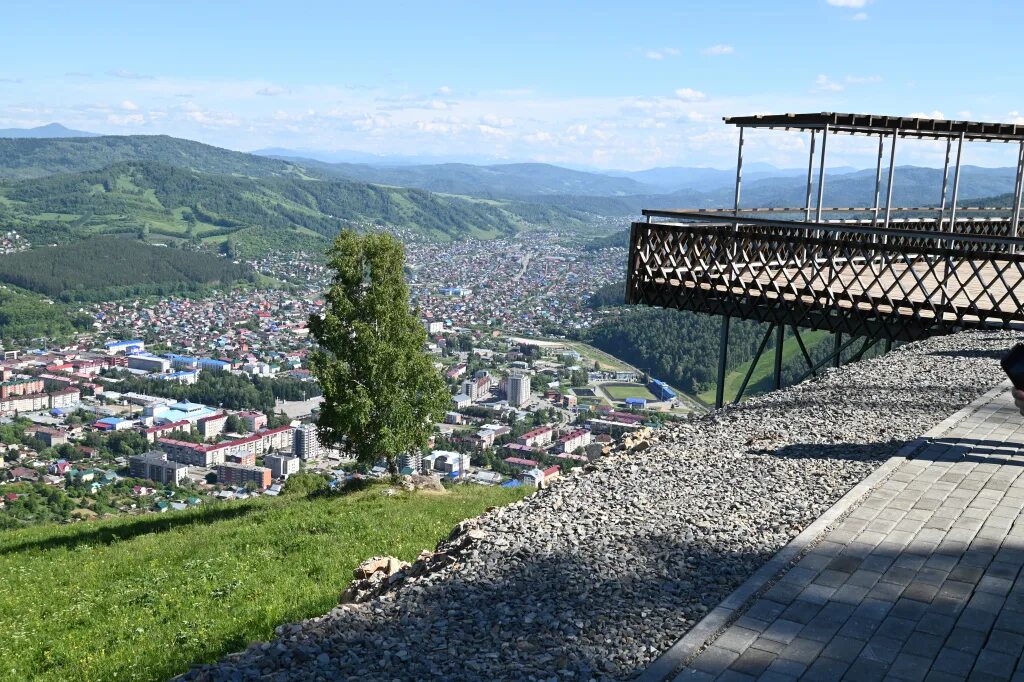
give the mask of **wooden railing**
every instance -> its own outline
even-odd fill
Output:
[[[933,220],[891,221],[888,230],[859,222],[842,224],[781,221],[741,214],[732,221],[725,215],[686,211],[645,211],[648,220],[657,219],[661,222],[639,222],[632,224],[626,302],[678,308],[856,334],[872,334],[897,339],[909,339],[971,327],[1009,327],[1024,323],[1024,240],[1010,237],[1010,219],[962,218],[953,226]]]

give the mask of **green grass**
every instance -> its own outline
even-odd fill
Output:
[[[605,352],[587,344],[580,342],[567,342],[565,346],[579,353],[587,364],[587,369],[590,369],[595,361],[599,362],[601,369],[607,371],[631,371],[635,369],[621,360]]]
[[[628,398],[643,398],[650,401],[656,401],[657,397],[644,386],[639,384],[604,384],[601,388],[614,400],[624,400]]]
[[[745,398],[770,390],[774,368],[774,350],[766,349],[756,366],[744,395]],[[724,398],[725,402],[731,402],[735,397],[750,366],[750,360],[728,372],[726,376]],[[783,349],[783,365],[798,362],[802,367],[806,366],[796,340],[788,336]],[[800,335],[809,351],[818,344],[830,338],[830,333],[823,331],[804,331]],[[716,388],[713,383],[709,388],[698,394],[697,398],[707,405],[714,405]]]
[[[245,647],[251,641],[269,639],[276,625],[322,614],[335,606],[356,565],[372,555],[392,555],[411,562],[423,548],[432,548],[459,521],[522,497],[521,491],[461,485],[447,494],[405,493],[385,497],[377,486],[345,496],[325,498],[271,498],[213,505],[197,510],[67,526],[29,528],[0,534],[0,630],[3,634],[0,680],[160,680]]]

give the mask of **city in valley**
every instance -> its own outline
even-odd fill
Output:
[[[359,467],[343,447],[321,447],[315,427],[321,390],[305,365],[310,345],[307,320],[321,312],[329,273],[316,254],[277,253],[246,262],[276,286],[223,288],[199,297],[147,297],[81,305],[79,312],[92,321],[89,329],[59,343],[45,339],[39,347],[5,347],[0,385],[1,517],[11,522],[67,521],[181,509],[227,500],[279,495],[293,474],[310,471],[330,477],[332,487],[354,478],[386,476],[386,462]],[[625,248],[586,249],[583,241],[541,231],[504,239],[440,242],[397,231],[405,246],[412,303],[427,333],[427,349],[451,389],[451,404],[427,451],[400,454],[401,474],[433,474],[452,484],[543,487],[567,471],[605,454],[615,439],[655,420],[679,418],[700,406],[644,372],[573,338],[609,312],[590,307],[589,298],[599,288],[621,280]]]

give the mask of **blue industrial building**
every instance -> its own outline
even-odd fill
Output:
[[[653,378],[648,384],[648,388],[659,400],[664,401],[675,399],[677,396],[676,392],[664,382]]]

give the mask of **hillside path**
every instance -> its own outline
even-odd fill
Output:
[[[1018,679],[1024,677],[1024,574],[1024,422],[1009,394],[1009,382],[1004,382],[957,415],[957,423],[944,422],[921,440],[865,481],[863,496],[848,495],[832,509],[831,527],[814,537],[801,536],[790,545],[808,541],[804,554],[772,576],[755,576],[737,591],[741,597],[753,587],[757,595],[728,614],[731,596],[675,648],[674,657],[690,656],[689,665],[677,675],[664,675],[670,655],[648,670],[647,679],[706,680],[880,680]],[[733,621],[720,634],[704,637],[724,615]]]

